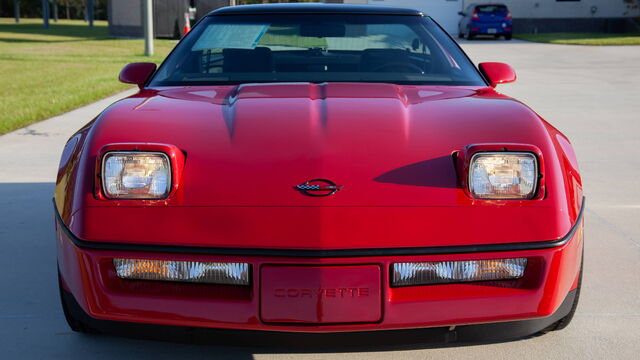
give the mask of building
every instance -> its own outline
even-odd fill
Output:
[[[191,18],[192,25],[201,17],[218,8],[229,5],[229,0],[153,0],[154,33],[155,37],[162,38],[180,38],[185,24],[185,13],[189,13]],[[110,0],[108,3],[109,35],[116,37],[143,37],[142,16],[142,0]]]
[[[494,1],[488,0],[343,0],[344,3],[398,6],[420,9],[438,21],[450,34],[458,34],[457,24],[461,16],[457,14],[471,4],[494,3],[506,4],[512,12],[514,32],[526,33],[545,32],[639,32],[640,28],[633,19],[640,17],[640,0],[498,0]]]
[[[514,20],[514,31],[524,33],[547,32],[607,32],[612,33],[639,32],[640,28],[633,19],[640,16],[640,1],[636,0],[516,0],[505,0],[501,1],[511,9]]]
[[[471,4],[500,3],[507,5],[512,12],[514,32],[525,33],[548,32],[640,32],[640,27],[634,18],[640,18],[640,0],[460,0],[325,0],[323,2],[399,6],[419,9],[435,19],[451,34],[457,34],[460,17],[458,13]],[[154,0],[154,31],[156,37],[180,38],[185,22],[184,14],[191,10],[192,24],[207,13],[218,8],[229,5],[230,0]],[[143,35],[142,22],[142,0],[109,0],[108,5],[109,35],[119,37],[139,37]],[[267,2],[289,2],[289,0],[268,0]],[[241,4],[247,1],[237,0],[236,3]]]
[[[154,36],[160,38],[181,38],[185,24],[185,14],[189,14],[191,26],[203,16],[214,10],[234,3],[239,5],[258,2],[253,0],[153,0]],[[109,22],[109,35],[115,37],[143,37],[142,16],[142,0],[108,0],[107,14]],[[313,0],[263,0],[263,2],[312,2]],[[342,3],[344,0],[327,0],[323,2],[334,2]],[[323,0],[314,0],[322,3]]]

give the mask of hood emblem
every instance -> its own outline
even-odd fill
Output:
[[[334,195],[337,191],[341,190],[344,186],[335,184],[335,183],[329,180],[323,179],[312,179],[302,184],[295,186],[295,189],[306,195],[311,196],[318,197]]]

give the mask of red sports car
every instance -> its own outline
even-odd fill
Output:
[[[88,332],[109,325],[138,323],[182,327],[312,333],[358,332],[427,328],[438,329],[450,341],[500,334],[513,337],[566,327],[575,311],[580,289],[583,246],[583,197],[580,173],[572,146],[565,136],[523,104],[495,91],[495,85],[516,80],[515,72],[505,63],[481,63],[477,69],[453,40],[431,18],[415,10],[387,7],[309,4],[228,7],[204,16],[158,68],[150,63],[128,64],[119,75],[121,81],[138,85],[141,91],[112,105],[70,138],[62,154],[54,199],[60,285],[63,308],[71,329]]]

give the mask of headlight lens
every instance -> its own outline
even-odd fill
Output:
[[[171,167],[168,156],[164,153],[152,152],[109,152],[103,157],[102,172],[103,189],[106,196],[110,198],[131,199],[161,199],[167,197],[170,191],[171,185]]]
[[[486,152],[488,153],[478,153],[473,156],[470,163],[469,174],[469,191],[473,197],[483,199],[529,199],[533,197],[536,187],[538,176],[538,167],[536,158],[533,154],[528,153]]]

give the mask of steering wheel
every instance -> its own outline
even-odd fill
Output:
[[[374,72],[385,72],[384,68],[385,69],[392,68],[403,68],[409,70],[404,72],[413,72],[423,74],[425,73],[423,69],[418,66],[414,64],[410,63],[392,62],[394,63],[387,63],[379,66],[371,70]],[[387,70],[385,71],[387,72],[391,72],[393,71]]]

